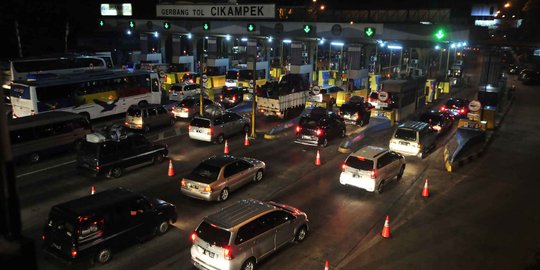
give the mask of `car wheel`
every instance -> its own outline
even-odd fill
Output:
[[[107,178],[117,178],[121,177],[123,173],[123,169],[119,167],[115,167],[115,168],[110,169],[107,175]]]
[[[243,129],[243,133],[245,134],[249,134],[250,130],[250,126],[249,125],[245,125]]]
[[[156,164],[162,163],[165,157],[164,157],[163,153],[159,153],[155,155],[153,159],[153,163]]]
[[[224,141],[224,136],[225,135],[221,134],[216,138],[216,143],[218,144],[222,144]]]
[[[250,258],[243,263],[241,267],[241,270],[254,270],[256,265],[255,260],[252,258]]]
[[[164,220],[163,222],[162,220],[158,227],[158,229],[157,231],[159,235],[163,235],[164,234],[168,231],[169,227],[169,223],[168,220]]]
[[[386,181],[382,180],[377,187],[376,192],[377,194],[381,194],[382,193],[384,188],[385,182]]]
[[[425,154],[424,151],[422,151],[418,154],[418,158],[423,159],[425,158]]]
[[[112,256],[111,250],[109,248],[106,248],[99,250],[97,254],[96,253],[96,258],[99,263],[104,264],[110,261],[110,260]]]
[[[138,104],[138,106],[144,106],[148,105],[148,102],[146,101],[140,101]]]
[[[300,227],[296,233],[295,237],[295,241],[297,242],[301,242],[306,239],[307,233],[307,228],[304,224],[302,227]]]
[[[263,177],[263,170],[261,169],[259,169],[256,173],[254,177],[254,181],[257,182],[261,181]]]
[[[405,169],[405,165],[402,165],[400,169],[399,173],[398,173],[396,178],[398,181],[401,180],[402,177]]]
[[[150,126],[148,125],[144,125],[143,130],[144,133],[148,133],[150,130]]]
[[[224,188],[220,193],[219,197],[219,201],[226,201],[229,197],[229,192],[228,188]]]
[[[31,155],[30,153],[29,159],[31,163],[36,163],[40,160],[40,156],[39,153],[32,153]]]
[[[324,138],[320,145],[320,146],[324,148],[328,146],[328,142],[327,138]]]

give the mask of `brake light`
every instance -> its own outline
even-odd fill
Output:
[[[208,185],[207,184],[204,188],[204,192],[208,192],[208,193],[212,192],[212,190],[210,186]]]
[[[41,237],[42,241],[45,241],[46,240],[46,236],[43,234]]]
[[[465,109],[463,108],[460,109],[460,114],[464,114],[465,113]]]
[[[209,128],[209,131],[208,133],[211,137],[213,134],[213,128]]]
[[[440,111],[445,112],[447,110],[446,106],[442,105],[444,106],[441,106]]]
[[[97,166],[95,167],[96,171],[100,171],[100,166]]]
[[[191,235],[191,237],[190,237],[192,241],[196,241],[195,240],[197,236],[197,235],[194,231]]]
[[[189,112],[189,108],[183,108],[182,111],[187,112]]]
[[[225,247],[224,250],[224,258],[228,260],[232,260],[233,258],[232,253],[232,249],[229,247]]]
[[[192,130],[192,126],[190,125],[188,125],[188,131],[191,131]]]
[[[171,110],[176,110],[176,107],[174,105]]]
[[[296,126],[296,130],[295,128],[297,134],[298,133],[300,132],[302,128],[300,126]]]
[[[232,99],[234,103],[235,101],[236,103],[237,98],[235,94]]]
[[[440,131],[441,130],[441,126],[433,126],[433,129],[437,131]]]
[[[319,136],[321,136],[323,134],[323,130],[321,129],[317,129],[316,131],[316,135]]]
[[[186,187],[186,181],[185,180],[181,180],[181,185],[182,187]]]
[[[72,258],[76,258],[77,256],[77,251],[75,247],[74,246],[71,250],[71,256]]]
[[[346,167],[346,165],[344,162],[341,166],[342,171],[344,171]]]
[[[370,175],[372,179],[375,179],[377,175],[376,170],[374,169],[370,171]]]

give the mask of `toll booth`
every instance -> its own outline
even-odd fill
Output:
[[[322,86],[335,85],[336,81],[335,76],[336,71],[330,70],[319,70],[317,85]]]
[[[264,85],[268,81],[270,68],[269,63],[268,61],[261,61],[256,63],[255,69],[256,73],[256,80],[255,85],[260,87],[260,86]],[[254,87],[251,82],[253,78],[248,79],[250,80],[242,80],[242,78],[239,78],[238,83],[239,86],[249,86],[250,88]],[[247,69],[249,70],[253,70],[253,63],[248,61],[247,65]]]
[[[162,62],[162,54],[160,53],[143,53],[139,56],[141,56],[140,60],[141,62],[150,63],[154,63],[161,64]]]
[[[220,88],[225,86],[225,77],[228,70],[229,64],[229,58],[222,58],[220,59],[207,59],[206,72],[208,79],[212,88]]]
[[[424,89],[425,79],[415,79],[401,80],[391,79],[383,81],[381,90],[378,95],[379,101],[379,105],[377,110],[373,110],[372,115],[381,116],[389,119],[392,123],[395,121],[401,121],[415,113],[417,106],[418,95],[423,95]]]
[[[440,94],[441,93],[446,93],[446,94],[450,93],[450,85],[449,81],[441,81],[437,83],[437,88]]]
[[[478,101],[483,105],[482,114],[481,112],[482,121],[486,121],[486,125],[487,129],[494,129],[495,125],[496,117],[498,111],[502,109],[502,96],[501,87],[489,84],[488,85],[480,86],[478,90]]]
[[[425,98],[426,103],[431,103],[437,100],[438,98],[438,94],[437,81],[436,79],[427,79],[425,85],[425,89],[424,94],[425,92],[426,100]]]
[[[370,74],[369,75],[369,80],[368,89],[371,91],[380,91],[381,87],[382,77],[381,75],[376,75],[372,73]]]

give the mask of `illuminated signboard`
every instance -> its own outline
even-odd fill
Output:
[[[100,12],[101,16],[132,16],[132,4],[130,3],[102,3],[100,6]]]
[[[255,19],[270,18],[275,18],[275,4],[239,4],[237,5],[156,5],[156,17],[163,17],[186,18],[251,18]]]

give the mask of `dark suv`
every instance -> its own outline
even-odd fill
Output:
[[[340,108],[339,113],[341,117],[343,117],[345,122],[349,124],[355,124],[361,126],[363,126],[369,123],[371,111],[373,107],[370,103],[364,102],[363,97],[354,96],[349,99],[349,101],[343,104]]]
[[[161,163],[168,154],[168,150],[166,145],[154,144],[149,141],[143,135],[131,133],[127,134],[123,134],[114,138],[113,134],[101,133],[91,133],[86,136],[86,141],[83,142],[77,154],[77,168],[82,172],[88,172],[95,176],[104,175],[108,178],[117,178],[122,176],[125,169],[151,163]]]
[[[308,114],[301,117],[298,125],[295,129],[296,133],[296,138],[295,142],[300,144],[326,147],[328,144],[328,140],[338,137],[344,138],[346,134],[346,128],[344,120],[333,112],[320,107],[316,107]]]
[[[219,97],[219,103],[225,107],[225,108],[229,108],[238,105],[239,103],[243,101],[243,94],[248,93],[248,89],[245,87],[238,86],[234,86],[230,87],[224,86]]]

